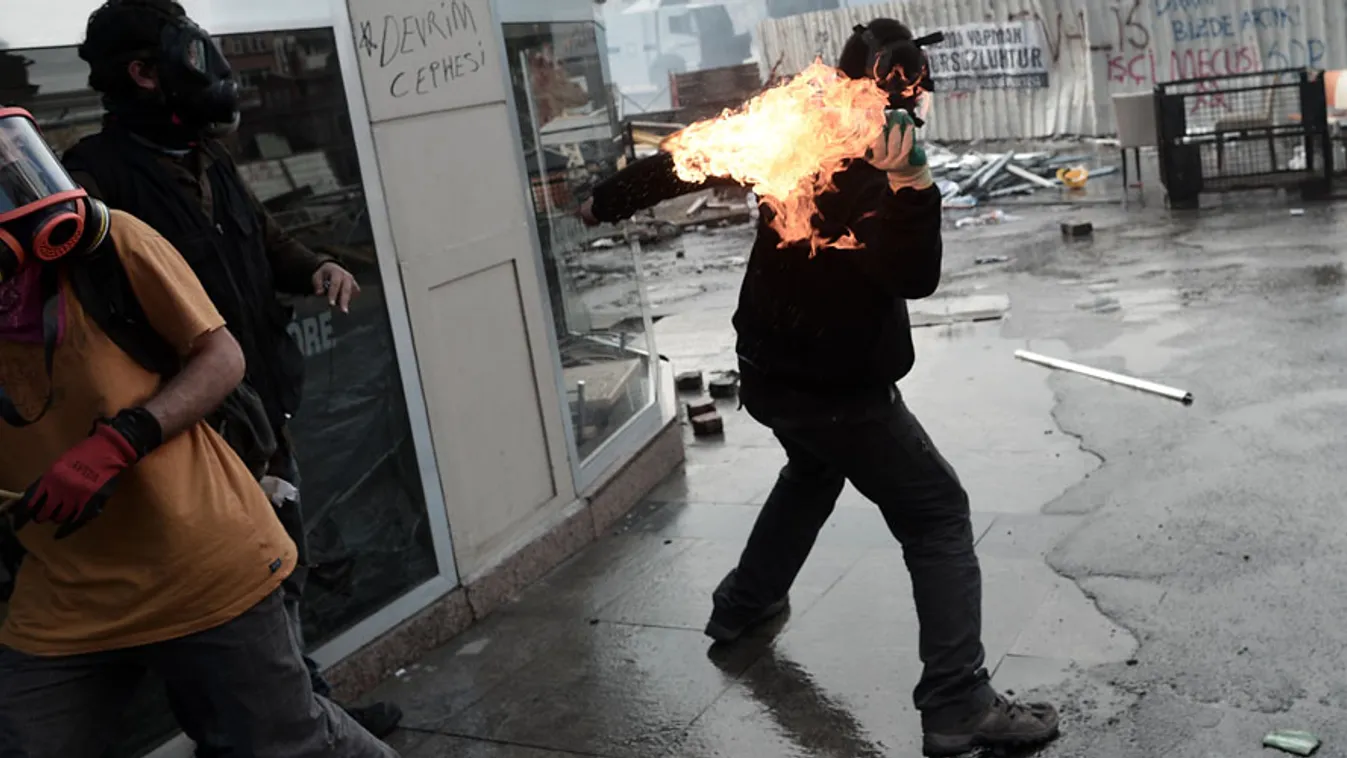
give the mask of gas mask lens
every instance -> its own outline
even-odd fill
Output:
[[[196,38],[187,43],[185,51],[185,63],[188,68],[201,74],[208,74],[206,61],[207,57],[206,44],[204,40],[200,38]]]
[[[82,192],[43,140],[36,126],[26,112],[16,109],[0,109],[0,222],[27,213],[52,198],[66,199],[67,193]]]

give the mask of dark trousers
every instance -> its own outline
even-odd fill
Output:
[[[968,498],[955,473],[892,386],[864,395],[836,399],[784,389],[745,373],[742,388],[743,404],[753,417],[773,430],[789,458],[759,515],[737,567],[717,597],[718,604],[758,609],[787,596],[847,480],[879,507],[890,531],[901,545],[911,580],[919,626],[919,654],[925,668],[913,695],[927,729],[963,720],[985,708],[993,698],[981,638],[981,575],[975,552]]]
[[[349,715],[313,691],[278,590],[241,617],[219,627],[176,640],[125,650],[66,657],[39,658],[0,648],[0,711],[18,733],[27,758],[97,758],[107,747],[129,700],[146,674],[152,672],[165,680],[174,691],[193,694],[187,705],[199,702],[210,709],[205,718],[225,735],[235,758],[396,758],[397,753],[358,725]]]
[[[300,608],[306,582],[310,558],[300,499],[296,498],[277,509],[278,520],[297,547],[297,564],[291,575],[284,580],[281,590],[282,606],[293,635],[300,649],[301,659],[310,679],[310,689],[324,699],[331,699],[332,690],[316,663],[304,653],[305,647]],[[216,758],[235,755],[230,749],[229,739],[216,722],[207,703],[203,702],[199,693],[187,691],[171,682],[166,682],[168,697],[176,719],[183,730],[197,743],[196,758]],[[277,436],[282,445],[268,473],[293,484],[296,489],[300,489],[300,475],[287,432]]]
[[[286,609],[301,645],[305,648],[300,607],[312,561],[305,524],[301,496],[277,508],[278,517],[287,534],[296,545],[298,558],[296,568],[283,584]],[[293,452],[293,443],[289,430],[283,430],[280,436],[282,446],[272,467],[272,474],[292,484],[297,490],[301,490],[301,477],[297,459]],[[314,691],[325,697],[331,697],[332,689],[315,662],[305,654],[304,662],[310,674]]]

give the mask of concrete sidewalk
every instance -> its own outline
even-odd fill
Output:
[[[396,744],[408,757],[539,758],[562,756],[732,758],[799,756],[917,756],[920,724],[909,695],[919,673],[915,617],[903,558],[877,511],[849,486],[793,591],[791,615],[762,637],[714,654],[702,633],[713,587],[733,564],[784,458],[769,433],[731,403],[722,404],[727,428],[723,441],[689,441],[688,464],[610,535],[454,643],[403,671],[373,696],[402,703],[408,714]],[[1041,507],[1089,474],[1098,461],[1054,425],[1046,372],[1010,359],[1018,343],[1002,338],[1002,323],[918,329],[918,370],[902,385],[909,404],[963,477],[972,498],[984,576],[985,643],[996,686],[1016,693],[1065,681],[1073,667],[1128,660],[1136,646],[1131,636],[1106,621],[1074,584],[1055,575],[1043,561],[1045,551],[1079,524],[1077,516],[1040,516]],[[660,348],[679,368],[728,366],[728,309],[712,306],[660,322]],[[951,311],[956,301],[932,300],[927,307]]]

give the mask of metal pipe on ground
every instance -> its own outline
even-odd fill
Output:
[[[999,198],[1024,193],[1031,193],[1040,186],[1033,183],[1022,183],[995,190],[987,194],[987,198]]]
[[[992,163],[988,170],[979,179],[977,185],[980,188],[986,187],[989,182],[1002,172],[1009,163],[1013,157],[1013,153],[1006,153]]]
[[[999,158],[995,158],[986,162],[960,183],[960,189],[959,194],[966,194],[968,190],[976,186],[980,186],[979,183],[982,179],[996,163]]]
[[[1044,188],[1052,189],[1061,187],[1060,183],[1056,181],[1047,179],[1036,174],[1013,163],[1009,163],[1005,168],[1007,172],[1019,178],[1037,185]]]
[[[1188,406],[1195,402],[1191,392],[1120,374],[1038,354],[1023,350],[1017,350],[1014,355],[1017,359],[1051,368],[1070,372],[1174,400]]]

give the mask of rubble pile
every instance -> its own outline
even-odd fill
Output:
[[[987,201],[1051,190],[1059,191],[1082,188],[1088,179],[1115,173],[1117,169],[1111,166],[1086,170],[1085,165],[1094,159],[1090,154],[1065,155],[1052,152],[1026,152],[984,153],[973,151],[958,154],[942,146],[932,145],[927,148],[927,158],[942,194],[946,209],[971,209]]]

